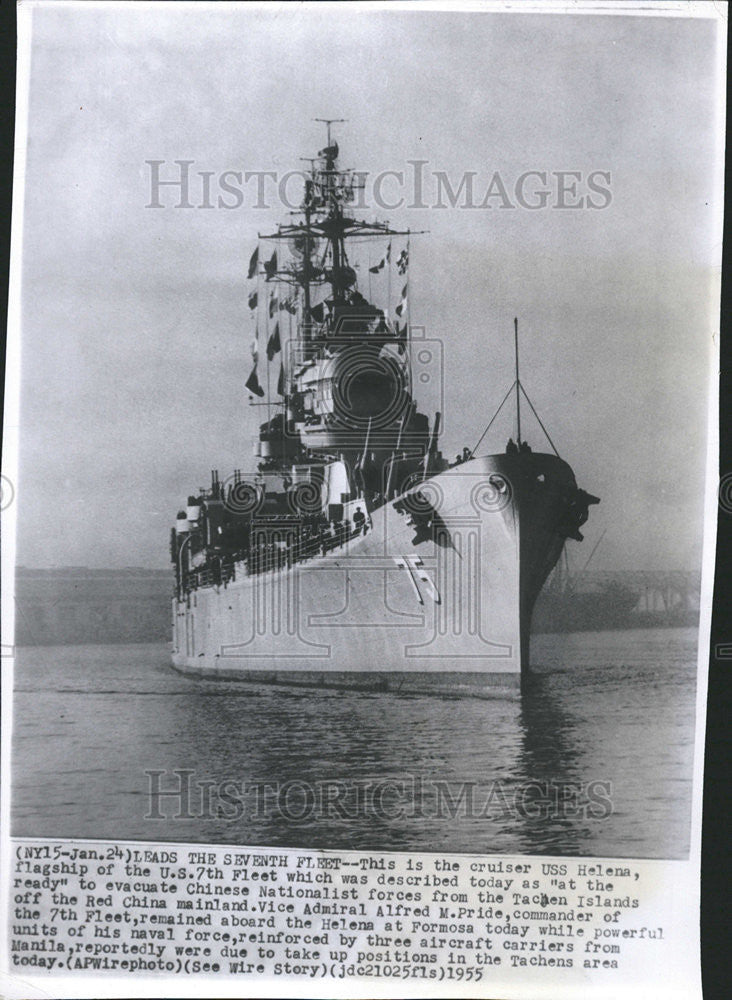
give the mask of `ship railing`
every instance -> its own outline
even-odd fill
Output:
[[[286,541],[270,542],[245,551],[237,551],[219,564],[209,564],[195,568],[183,574],[183,591],[187,592],[214,586],[226,586],[236,580],[237,565],[244,569],[248,577],[292,567],[296,564],[316,558],[342,546],[364,530],[363,525],[354,525],[351,521],[332,523],[326,526],[302,531]]]
[[[217,565],[207,565],[196,568],[184,574],[183,583],[183,590],[188,591],[211,586],[227,585],[236,579],[236,570],[234,561],[227,561]]]
[[[257,575],[266,572],[278,570],[324,555],[329,551],[340,547],[363,530],[362,526],[356,526],[351,523],[338,522],[334,524],[300,532],[292,537],[287,542],[269,543],[253,548],[247,554],[246,559],[247,575]]]

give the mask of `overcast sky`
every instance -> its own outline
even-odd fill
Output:
[[[577,567],[607,529],[593,568],[694,568],[700,557],[708,373],[717,315],[711,296],[719,248],[713,245],[714,223],[721,209],[714,183],[715,24],[711,21],[670,18],[317,10],[291,5],[270,9],[116,9],[110,3],[99,9],[34,9],[24,235],[18,563],[30,566],[166,566],[169,529],[182,500],[217,470],[251,467],[251,434],[263,411],[247,407],[250,335],[246,266],[257,235],[288,219],[286,206],[257,210],[251,183],[239,209],[175,209],[175,192],[162,192],[163,209],[150,209],[150,159],[164,160],[163,176],[174,177],[176,159],[194,160],[192,171],[213,171],[214,201],[221,172],[296,170],[325,143],[318,116],[349,119],[337,128],[342,164],[375,174],[385,170],[405,171],[405,191],[385,183],[386,196],[409,195],[410,160],[427,160],[425,202],[435,201],[431,172],[444,170],[454,182],[471,170],[478,204],[497,170],[515,204],[513,185],[523,172],[581,171],[583,180],[594,171],[610,172],[611,202],[605,209],[558,209],[555,182],[547,209],[450,207],[366,212],[429,233],[411,240],[410,318],[445,347],[445,454],[474,444],[513,379],[513,316],[520,317],[522,380],[561,455],[571,463],[580,485],[601,497],[581,546],[570,543]],[[511,427],[508,414],[481,450],[502,450]],[[526,417],[525,435],[537,450],[544,447],[539,429]],[[200,202],[200,185],[192,184],[191,201]]]

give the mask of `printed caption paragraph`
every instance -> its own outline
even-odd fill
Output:
[[[666,870],[678,863],[660,862],[424,855],[414,856],[190,846],[14,840],[10,891],[9,970],[25,977],[46,973],[292,977],[296,979],[388,979],[475,983],[551,976],[553,982],[586,980],[588,970],[611,977],[671,962],[684,939]]]

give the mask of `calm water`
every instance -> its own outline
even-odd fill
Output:
[[[661,629],[535,637],[533,643],[534,691],[516,702],[297,690],[183,678],[167,666],[167,649],[149,645],[22,648],[19,652],[15,686],[13,833],[19,836],[107,838],[336,848],[677,858],[688,854],[694,721],[696,630]],[[177,787],[179,769],[192,770],[187,818],[173,818],[180,811],[174,799],[157,799],[160,818],[149,818],[151,781],[164,791]],[[602,786],[594,790],[594,805],[586,809],[588,782],[610,782],[611,813]],[[212,782],[206,797],[198,782]],[[166,772],[157,780],[148,771]]]

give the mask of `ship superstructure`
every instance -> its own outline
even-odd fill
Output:
[[[291,221],[261,238],[249,262],[249,302],[255,329],[247,391],[263,412],[251,462],[222,481],[214,470],[209,488],[190,496],[171,533],[171,556],[176,573],[173,664],[181,670],[265,682],[453,693],[486,694],[516,689],[528,670],[528,628],[534,601],[569,537],[577,537],[594,497],[577,488],[570,467],[555,454],[533,453],[520,432],[521,382],[516,374],[517,436],[500,455],[477,456],[468,447],[450,464],[439,450],[440,412],[430,419],[418,409],[414,385],[428,379],[436,348],[413,337],[409,319],[410,232],[355,216],[358,174],[338,168],[338,148],[328,124],[327,142],[305,173],[302,205]],[[369,285],[388,285],[380,306],[358,288],[367,265]]]

